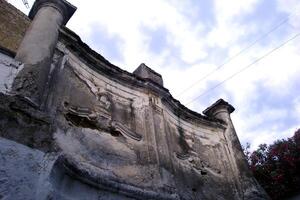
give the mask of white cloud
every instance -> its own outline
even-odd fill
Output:
[[[218,20],[227,21],[232,21],[236,17],[242,15],[240,14],[245,14],[251,12],[252,9],[253,11],[255,4],[259,1],[257,0],[250,0],[246,1],[234,0],[229,0],[225,1],[221,0],[215,0],[216,10],[216,16],[220,19]]]
[[[293,113],[294,117],[299,119],[300,122],[300,97],[297,98],[293,99],[293,106],[295,109],[294,108]]]
[[[118,35],[125,43],[122,49],[124,60],[121,66],[131,71],[135,69],[141,62],[147,62],[150,66],[152,65],[163,64],[158,57],[158,63],[152,58],[149,58],[149,53],[146,47],[147,47],[148,36],[143,32],[142,28],[147,27],[153,29],[163,27],[168,33],[167,38],[171,41],[173,45],[179,49],[181,59],[187,62],[192,63],[205,57],[206,53],[203,48],[203,44],[200,34],[203,28],[202,29],[201,23],[197,24],[190,24],[188,19],[183,14],[179,13],[175,7],[167,1],[161,1],[157,0],[149,1],[134,0],[126,1],[115,0],[107,1],[96,1],[86,0],[83,5],[81,0],[71,0],[70,2],[78,6],[78,9],[68,25],[73,30],[88,40],[94,27],[98,24],[105,27],[109,33]]]

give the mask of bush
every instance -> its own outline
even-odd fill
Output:
[[[252,154],[249,150],[250,146],[248,143],[244,151],[250,167],[255,177],[260,184],[266,191],[272,199],[281,199],[289,197],[300,192],[300,129],[295,132],[293,137],[276,141],[272,145],[261,144],[258,149],[252,152]]]

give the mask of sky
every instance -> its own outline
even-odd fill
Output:
[[[231,116],[242,145],[250,142],[252,151],[260,144],[265,143],[269,144],[276,140],[292,136],[295,130],[300,127],[300,35],[300,0],[150,0],[80,0],[68,0],[78,8],[66,26],[81,36],[82,40],[112,63],[127,71],[132,72],[142,63],[144,63],[163,76],[164,85],[176,99],[189,108],[200,113],[207,107],[220,98],[230,102],[236,109]],[[27,14],[29,10],[23,5],[21,0],[7,0],[12,4]],[[33,0],[28,0],[29,6],[33,6]]]

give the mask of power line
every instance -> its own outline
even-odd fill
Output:
[[[208,77],[215,73],[217,71],[224,67],[225,65],[229,63],[237,57],[244,53],[245,52],[261,40],[268,36],[269,35],[283,25],[289,21],[290,16],[294,15],[296,11],[290,14],[284,19],[279,23],[273,27],[267,32],[258,38],[245,48],[240,51],[228,59],[220,65],[216,67],[216,68],[209,72],[201,78],[192,84],[188,87],[181,91],[177,96],[180,96],[185,93],[193,87],[204,80]]]
[[[274,52],[279,49],[286,45],[286,44],[300,36],[300,33],[297,33],[297,34],[287,40],[275,48],[271,50],[262,56],[255,60],[251,63],[235,73],[230,76],[226,79],[214,86],[208,89],[195,98],[191,100],[191,101],[186,104],[187,105],[193,102],[204,95],[215,89],[229,80],[236,76],[260,61]]]

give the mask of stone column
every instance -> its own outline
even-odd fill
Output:
[[[15,59],[24,63],[24,69],[19,73],[14,81],[13,88],[13,92],[31,99],[35,103],[40,106],[45,99],[44,98],[50,69],[52,59],[57,42],[60,27],[66,24],[77,8],[75,7],[64,0],[36,0],[29,14],[29,16],[32,20],[31,24],[26,33],[17,52]]]
[[[230,114],[235,110],[234,107],[227,102],[222,99],[220,99],[204,111],[202,112],[207,116],[221,120],[227,124],[227,127],[224,133],[225,140],[226,140],[230,156],[230,160],[233,171],[233,175],[236,181],[237,188],[239,195],[241,199],[269,199],[265,192],[257,182],[249,168],[244,154],[239,140],[234,127],[233,123],[231,119]]]

